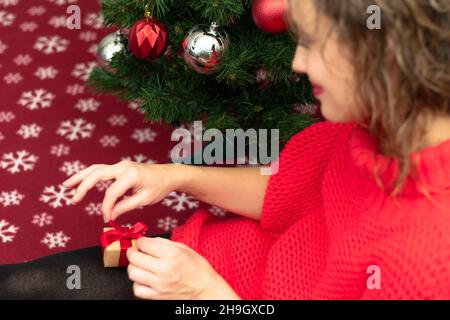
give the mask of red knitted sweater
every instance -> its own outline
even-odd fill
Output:
[[[186,244],[204,256],[242,299],[450,299],[450,140],[413,154],[413,159],[419,162],[419,172],[432,197],[422,195],[420,184],[409,178],[402,193],[396,200],[389,196],[378,186],[372,173],[376,163],[385,185],[397,174],[395,163],[379,153],[369,133],[355,124],[340,124],[321,122],[308,127],[289,141],[279,158],[279,172],[270,178],[266,192],[261,220],[257,221],[241,217],[218,218],[204,210],[198,210],[185,224],[174,229],[172,239]],[[368,286],[368,279],[374,280],[373,276],[379,277],[381,289]]]

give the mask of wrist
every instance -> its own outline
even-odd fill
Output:
[[[172,163],[174,164],[169,164],[170,168],[171,179],[174,183],[173,190],[180,192],[189,192],[190,187],[192,183],[195,179],[196,173],[195,174],[196,167],[178,163]]]
[[[222,276],[215,271],[213,271],[204,289],[198,298],[200,300],[241,300],[241,299],[228,283],[224,280]]]

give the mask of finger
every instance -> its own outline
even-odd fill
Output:
[[[132,247],[127,250],[127,257],[130,264],[155,274],[161,274],[162,268],[161,263],[159,259],[155,257],[141,252],[135,248]]]
[[[135,296],[141,299],[157,299],[159,295],[155,290],[149,287],[141,285],[137,283],[134,283],[133,286],[133,292]]]
[[[129,264],[128,268],[127,269],[128,276],[131,281],[136,282],[139,284],[154,288],[160,282],[160,278],[155,274],[144,269],[140,268],[133,264]]]
[[[162,245],[166,245],[171,246],[182,248],[190,248],[187,246],[183,243],[174,241],[166,238],[158,237],[152,237],[153,240],[156,241]]]
[[[147,193],[141,192],[140,192],[126,199],[122,200],[115,205],[112,210],[111,217],[112,220],[116,220],[119,216],[125,213],[142,206],[145,201],[148,197]]]
[[[76,185],[85,178],[94,170],[102,166],[102,165],[95,164],[76,173],[62,183],[63,187],[69,188],[75,185]]]
[[[105,222],[109,222],[112,218],[112,209],[118,198],[124,195],[127,191],[127,190],[131,188],[133,182],[127,179],[122,175],[107,189],[101,208]]]
[[[109,180],[115,178],[116,172],[113,167],[108,166],[108,167],[97,168],[90,173],[80,184],[77,189],[75,194],[72,199],[73,202],[77,202],[81,201],[89,190],[93,187],[100,181],[104,181]]]
[[[171,250],[174,246],[171,240],[165,239],[169,241],[163,241],[156,238],[140,237],[137,242],[137,248],[142,252],[157,258],[161,258],[167,256]]]

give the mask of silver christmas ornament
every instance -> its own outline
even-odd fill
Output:
[[[117,31],[106,36],[101,40],[98,46],[97,51],[97,59],[99,63],[102,67],[109,67],[112,59],[115,54],[121,52],[125,52],[126,48],[127,39],[126,34],[121,31]]]
[[[204,74],[206,75],[214,73],[220,66],[225,54],[229,47],[230,43],[229,37],[225,30],[219,27],[217,23],[214,22],[209,25],[202,25],[196,26],[189,31],[183,43],[184,55],[185,62],[200,74]]]

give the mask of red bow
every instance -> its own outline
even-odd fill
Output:
[[[132,246],[132,239],[137,239],[144,236],[144,233],[149,229],[146,225],[141,222],[137,223],[130,228],[120,226],[117,222],[110,220],[109,224],[113,229],[102,233],[100,237],[100,242],[103,250],[112,243],[116,241],[120,241],[120,247],[121,249],[119,261],[119,266],[127,266],[128,262],[126,255],[126,250]]]

